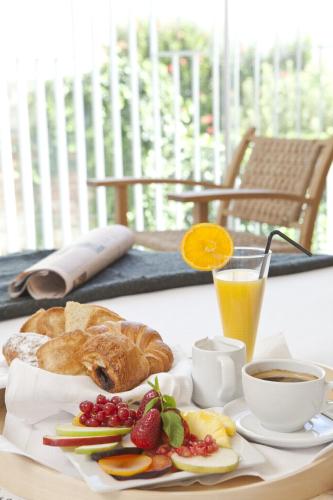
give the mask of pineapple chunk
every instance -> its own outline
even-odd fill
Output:
[[[231,448],[231,444],[228,436],[233,436],[237,430],[234,423],[228,416],[205,410],[199,410],[197,411],[191,411],[182,413],[183,418],[185,419],[189,426],[190,432],[196,435],[199,439],[203,439],[209,433],[220,447]]]
[[[232,437],[233,436],[236,434],[236,425],[234,421],[228,416],[223,414],[217,414],[224,426],[226,430],[228,435]]]

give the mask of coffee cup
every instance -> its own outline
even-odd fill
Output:
[[[325,382],[325,371],[320,367],[310,362],[285,359],[266,359],[247,363],[242,370],[242,380],[244,397],[249,408],[265,428],[279,432],[292,432],[302,429],[307,422],[318,413],[327,410],[329,404],[326,400],[329,388],[333,388],[333,382]]]
[[[241,374],[241,370],[246,361],[246,348],[244,343],[238,340],[226,338],[219,336],[212,338],[206,338],[196,341],[192,349],[192,358],[193,400],[199,407],[222,406],[233,399],[242,396]]]

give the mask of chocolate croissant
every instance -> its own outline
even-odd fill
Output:
[[[111,392],[120,392],[129,390],[138,385],[149,376],[150,372],[149,363],[141,350],[128,338],[124,336],[111,333],[102,333],[93,336],[84,344],[79,354],[81,362],[85,367],[89,375],[97,385],[106,391]]]
[[[159,333],[146,325],[140,323],[128,321],[119,321],[115,322],[111,321],[107,321],[102,324],[91,327],[86,330],[88,333],[97,335],[103,333],[111,333],[125,336],[133,342],[141,351],[143,353],[149,364],[151,374],[169,371],[173,362],[173,355],[171,349],[163,341]]]

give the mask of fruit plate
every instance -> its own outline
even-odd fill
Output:
[[[217,474],[201,474],[182,471],[174,472],[156,478],[148,479],[129,479],[120,481],[105,473],[98,464],[85,455],[80,455],[70,452],[64,452],[70,461],[78,471],[91,490],[98,493],[104,493],[132,488],[162,486],[190,484],[197,482],[204,484],[217,484],[236,475],[247,468],[264,463],[266,458],[250,443],[237,434],[232,439],[232,448],[237,452],[240,457],[239,467],[233,473]]]

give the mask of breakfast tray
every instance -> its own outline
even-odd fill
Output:
[[[279,479],[271,481],[263,481],[258,478],[247,476],[231,479],[223,483],[209,487],[196,484],[186,487],[172,487],[149,490],[126,490],[107,495],[98,494],[91,492],[83,481],[59,473],[27,458],[7,453],[0,453],[0,486],[27,500],[73,500],[100,500],[111,497],[117,500],[203,500],[254,500],[279,500],[283,498],[290,498],[294,500],[311,498],[333,489],[333,450],[323,457],[295,473],[284,476]],[[2,427],[5,415],[4,389],[0,393],[0,422]],[[326,371],[328,380],[333,380],[333,368],[323,367]],[[332,497],[329,495],[323,495],[323,500]]]

